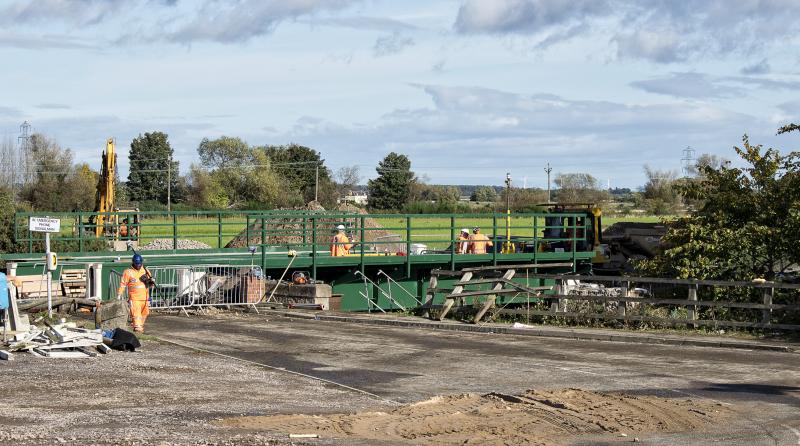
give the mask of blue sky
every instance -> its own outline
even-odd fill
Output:
[[[105,138],[115,136],[122,153],[119,171],[126,177],[128,143],[139,133],[158,130],[168,133],[184,172],[195,159],[197,146],[203,137],[240,136],[253,145],[299,143],[321,151],[330,169],[358,164],[364,177],[374,176],[374,165],[391,150],[409,155],[414,170],[436,184],[501,184],[508,170],[517,185],[545,187],[544,165],[550,161],[554,172],[588,172],[612,186],[634,187],[644,183],[643,164],[678,171],[684,147],[732,158],[744,132],[755,142],[788,150],[800,150],[800,134],[775,136],[778,126],[800,120],[800,2],[793,0],[455,0],[451,1],[307,0],[126,0],[0,0],[0,137],[15,137],[23,119],[77,153],[76,158],[98,168]]]

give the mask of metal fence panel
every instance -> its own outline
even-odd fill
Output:
[[[156,284],[150,291],[150,309],[183,309],[208,306],[254,305],[262,301],[265,291],[264,277],[260,267],[241,267],[217,265],[204,265],[200,266],[168,266],[148,267]],[[109,296],[115,296],[122,274],[112,270],[109,275]]]

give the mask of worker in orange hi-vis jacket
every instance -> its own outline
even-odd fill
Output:
[[[470,240],[469,231],[467,228],[462,228],[461,232],[457,238],[457,242],[456,253],[459,254],[468,254],[469,240]]]
[[[345,229],[344,225],[337,225],[337,232],[334,236],[330,248],[331,256],[335,257],[342,256],[346,256],[349,252],[353,245],[345,233]]]
[[[127,290],[130,311],[133,328],[135,332],[143,333],[145,321],[149,313],[149,288],[154,284],[152,276],[147,268],[143,266],[143,257],[139,254],[134,254],[132,260],[132,266],[124,271],[117,292],[117,299],[120,300],[124,291]]]
[[[485,254],[487,251],[487,247],[489,248],[493,247],[493,244],[487,236],[481,233],[479,228],[475,227],[473,230],[473,234],[471,234],[469,238],[470,240],[468,251],[473,254]]]

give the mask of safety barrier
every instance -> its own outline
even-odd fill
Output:
[[[218,265],[204,265],[200,266],[163,266],[147,267],[156,283],[150,290],[150,309],[183,309],[216,306],[254,306],[263,299],[265,292],[265,284],[262,269],[257,266],[242,267]],[[109,276],[109,296],[115,296],[122,274],[112,270]]]

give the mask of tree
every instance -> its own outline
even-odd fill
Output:
[[[540,210],[539,205],[547,201],[547,191],[535,188],[515,188],[511,187],[511,207],[512,211],[536,211]],[[498,194],[496,204],[497,209],[505,210],[507,205],[506,200],[506,194],[504,190],[502,194]]]
[[[187,180],[190,200],[194,206],[206,209],[233,208],[268,208],[297,205],[302,201],[298,192],[287,184],[272,168],[272,162],[263,148],[249,146],[246,142],[238,138],[224,136],[213,140],[203,139],[198,148],[202,166],[193,165]]]
[[[63,204],[69,211],[93,211],[95,206],[96,189],[99,179],[99,173],[94,171],[85,163],[81,163],[71,168],[72,171],[65,181],[65,189],[62,196]]]
[[[286,183],[299,190],[306,202],[314,200],[316,195],[319,202],[325,207],[331,207],[335,204],[337,196],[330,171],[325,165],[320,153],[310,148],[295,144],[290,144],[286,146],[266,146],[266,154],[273,163],[280,176],[286,179]]]
[[[25,186],[21,193],[21,198],[29,202],[34,209],[46,211],[64,211],[69,210],[69,205],[63,201],[62,195],[67,189],[67,180],[72,172],[73,155],[69,149],[64,150],[55,141],[40,134],[33,134],[30,139],[31,145],[31,152],[35,173],[33,182]],[[89,196],[94,197],[93,191]]]
[[[352,191],[361,180],[360,169],[356,164],[352,166],[345,166],[338,169],[334,177],[339,190],[339,194],[343,195],[350,191]]]
[[[139,202],[153,200],[166,204],[168,192],[167,180],[170,179],[170,190],[176,188],[178,181],[179,162],[173,161],[173,151],[168,140],[168,135],[162,132],[153,132],[140,135],[132,140],[129,155],[130,170],[126,187],[128,198],[133,201]],[[171,168],[170,174],[166,171]]]
[[[376,168],[379,177],[368,181],[369,199],[368,204],[369,208],[379,210],[397,210],[402,208],[408,201],[411,186],[414,181],[414,174],[410,171],[411,163],[406,156],[391,152],[382,160]]]
[[[189,197],[189,201],[192,206],[201,209],[220,209],[228,207],[230,203],[230,198],[226,189],[210,172],[199,166],[193,164],[190,168],[190,172],[188,178],[190,192]]]
[[[771,279],[792,265],[800,262],[800,190],[800,153],[794,152],[784,155],[774,149],[764,150],[761,145],[752,146],[745,134],[742,147],[733,147],[746,166],[742,168],[734,168],[725,163],[719,167],[705,166],[701,168],[702,180],[684,183],[677,188],[685,196],[703,204],[691,214],[679,220],[671,226],[663,240],[668,248],[652,260],[643,262],[638,268],[644,273],[683,278],[742,280],[761,278]]]
[[[15,240],[14,232],[15,228],[14,222],[17,209],[14,199],[13,194],[10,189],[0,185],[0,252],[9,253],[17,252],[19,247]]]
[[[558,189],[556,192],[557,201],[563,203],[596,203],[608,199],[608,192],[599,190],[599,183],[597,179],[588,173],[559,173],[556,177],[554,181]]]
[[[252,163],[252,149],[246,142],[239,138],[235,137],[222,136],[212,141],[205,137],[198,146],[198,154],[200,158],[202,166],[210,170],[224,168],[238,167]]]
[[[497,198],[497,193],[494,187],[486,186],[480,186],[475,189],[471,195],[470,200],[476,202],[494,202]]]
[[[681,197],[677,189],[677,172],[664,170],[656,170],[647,165],[644,166],[645,173],[648,179],[641,193],[639,202],[637,205],[646,209],[650,214],[657,215],[666,215],[673,214],[679,209],[681,202]]]

